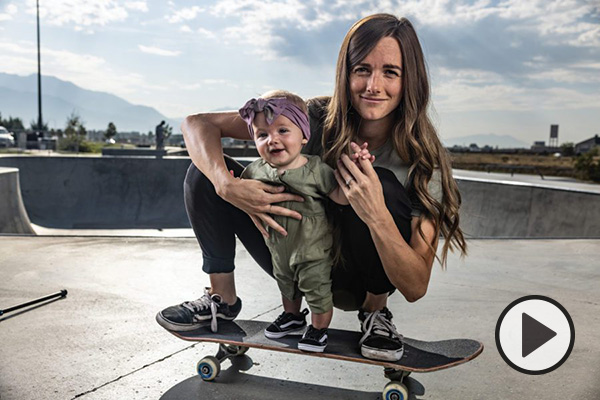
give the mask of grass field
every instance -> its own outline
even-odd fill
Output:
[[[453,168],[460,169],[497,172],[508,172],[534,174],[539,172],[545,175],[576,177],[574,166],[574,157],[557,157],[553,155],[511,154],[481,153],[450,153],[452,161]]]

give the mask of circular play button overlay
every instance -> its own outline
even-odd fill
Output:
[[[574,346],[575,334],[573,321],[564,307],[553,299],[539,295],[532,295],[517,299],[504,309],[498,320],[496,327],[496,344],[499,352],[506,363],[514,369],[525,374],[537,375],[551,372],[564,363],[569,356]]]

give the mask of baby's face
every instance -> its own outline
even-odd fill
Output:
[[[301,160],[300,153],[303,143],[303,135],[301,129],[286,117],[282,115],[275,119],[272,124],[268,125],[264,113],[262,112],[256,114],[253,122],[254,138],[259,155],[273,167],[289,169],[296,168]]]

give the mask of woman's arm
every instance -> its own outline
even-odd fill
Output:
[[[283,207],[271,205],[278,202],[294,200],[303,201],[301,196],[283,193],[284,187],[270,185],[254,180],[244,180],[231,176],[225,164],[221,142],[221,137],[229,137],[239,139],[249,139],[248,129],[245,123],[236,112],[223,112],[191,115],[184,120],[181,127],[189,154],[194,164],[213,184],[218,195],[250,216],[263,235],[268,236],[265,224],[286,236],[287,232],[267,214],[274,214],[301,219],[301,214]]]
[[[418,218],[413,218],[411,222],[412,233],[410,243],[404,240],[385,204],[382,187],[378,177],[370,162],[366,160],[359,160],[362,171],[344,154],[335,173],[338,181],[350,203],[357,214],[369,228],[378,253],[390,282],[403,294],[408,301],[412,302],[417,300],[425,295],[429,283],[435,252],[430,249],[427,243],[430,243],[435,250],[437,246],[434,223],[430,220],[425,220],[421,225],[425,238],[421,238],[416,228]],[[345,181],[351,177],[355,178],[349,187],[345,187]]]
[[[410,243],[407,243],[401,235],[389,211],[387,216],[382,215],[368,224],[372,237],[386,273],[391,282],[405,297],[411,303],[423,297],[426,293],[430,279],[433,262],[436,254],[430,250],[428,243],[437,249],[437,241],[434,223],[426,218],[421,225],[425,238],[421,238],[416,227],[418,218],[413,216],[411,223],[412,233]]]

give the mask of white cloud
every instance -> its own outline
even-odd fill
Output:
[[[145,77],[136,72],[129,72],[121,70],[116,70],[104,59],[94,55],[78,53],[50,48],[46,46],[42,58],[42,74],[51,75],[63,80],[72,82],[83,88],[112,93],[125,98],[130,98],[144,90],[163,90],[167,88],[146,81]],[[7,58],[3,58],[2,72],[24,75],[37,73],[37,51],[36,44],[32,42],[21,41],[17,43],[7,42],[0,42],[0,52]]]
[[[5,8],[6,13],[11,14],[9,15],[14,15],[18,12],[18,8],[15,4],[9,3]]]
[[[316,0],[301,1],[297,0],[274,1],[270,0],[221,0],[208,11],[217,18],[227,18],[240,21],[223,28],[225,41],[249,44],[252,53],[266,59],[273,59],[277,57],[276,49],[281,45],[286,31],[295,30],[315,31],[337,21],[354,21],[371,13],[384,12],[407,16],[416,23],[434,28],[453,26],[468,26],[489,18],[501,19],[509,30],[533,32],[549,45],[562,44],[585,47],[600,46],[600,23],[597,17],[600,12],[600,7],[593,2],[572,0],[534,0],[530,1],[506,0],[496,3],[489,0],[466,1],[436,0],[411,0],[407,1],[385,0],[374,2],[370,0],[338,0],[331,2]],[[519,42],[513,42],[514,47],[519,47]]]
[[[542,81],[540,80],[552,81],[556,83],[583,84],[587,85],[600,83],[600,63],[588,62],[575,62],[567,63],[563,66],[556,66],[544,56],[536,56],[523,64],[529,67],[529,72],[524,75],[525,78],[535,81]]]
[[[167,50],[156,47],[140,45],[138,45],[138,47],[142,52],[155,55],[172,57],[181,54],[181,51],[175,51]]]
[[[572,68],[576,68],[595,69],[600,70],[600,62],[596,62],[582,61],[583,62],[579,62],[571,64]]]
[[[199,35],[206,38],[212,39],[216,38],[216,35],[212,32],[208,30],[201,27],[197,29],[197,33],[201,34]]]
[[[196,91],[210,87],[219,86],[226,86],[232,88],[239,88],[239,85],[233,81],[226,79],[217,79],[214,78],[210,79],[203,79],[199,80],[195,83],[190,84],[188,83],[182,83],[177,81],[173,81],[169,83],[169,87],[176,88],[177,90],[192,91]]]
[[[146,1],[142,1],[137,1],[125,2],[125,8],[132,10],[144,12],[148,12],[149,11],[148,6]]]
[[[209,39],[213,39],[216,38],[216,34],[204,28],[200,27],[198,28],[194,31],[189,25],[185,24],[181,26],[180,26],[179,30],[180,32],[189,33],[197,33],[199,38],[200,37]]]
[[[436,70],[435,76],[441,78],[445,81],[452,81],[456,83],[473,85],[481,84],[504,83],[504,78],[500,74],[490,71],[474,69],[463,69],[457,70],[441,67]]]
[[[527,78],[534,80],[547,80],[559,83],[582,83],[587,84],[600,83],[600,75],[597,71],[593,72],[586,72],[579,70],[560,68],[554,68],[552,69],[546,70],[535,73],[529,74]]]
[[[203,84],[210,85],[226,85],[230,87],[236,88],[240,86],[231,81],[226,79],[204,79],[201,81]]]
[[[600,7],[599,3],[573,0],[554,0],[550,1],[542,0],[529,1],[509,0],[500,4],[497,11],[498,16],[508,21],[511,30],[517,31],[522,30],[535,32],[551,44],[565,44],[589,47],[600,45],[600,23],[582,22],[588,17],[598,21],[597,17]]]
[[[45,2],[41,2],[40,7],[40,17],[45,23],[56,26],[73,25],[74,28],[81,27],[103,26],[111,23],[124,21],[128,16],[128,11],[115,0],[97,0],[93,1],[63,0],[54,0],[49,4]],[[36,9],[35,0],[27,0],[28,14],[36,14]]]
[[[572,89],[556,87],[536,88],[514,86],[507,84],[470,85],[464,82],[452,80],[441,83],[434,87],[435,107],[440,112],[491,111],[528,111],[578,109],[600,107],[600,98],[595,96]]]
[[[14,15],[18,13],[18,8],[15,4],[9,3],[4,8],[4,12],[0,12],[0,22],[5,21],[12,20]]]
[[[181,22],[195,19],[198,14],[204,12],[206,9],[196,6],[192,6],[194,7],[184,8],[176,11],[171,15],[164,18],[170,23],[177,23]]]
[[[246,43],[251,45],[249,52],[267,60],[276,58],[278,54],[272,49],[285,42],[279,31],[290,29],[314,30],[324,26],[336,19],[333,14],[324,9],[322,1],[301,2],[297,0],[273,1],[239,0],[222,0],[210,9],[210,13],[216,17],[228,17],[239,18],[239,24],[224,29],[224,38],[226,42]]]

